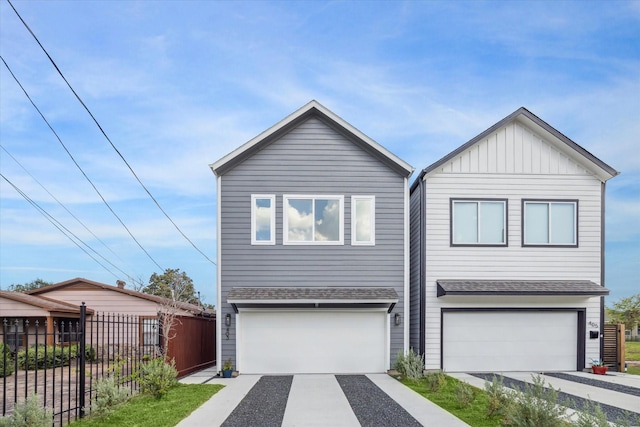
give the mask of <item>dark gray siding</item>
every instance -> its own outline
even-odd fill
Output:
[[[409,345],[416,353],[420,352],[423,347],[420,330],[423,314],[421,308],[421,294],[422,288],[421,283],[422,277],[421,266],[423,262],[421,248],[423,232],[422,228],[425,218],[422,217],[421,203],[424,203],[421,196],[422,187],[418,185],[411,194],[410,199],[410,341]]]
[[[238,286],[369,286],[392,287],[398,292],[399,300],[392,313],[403,313],[404,309],[404,222],[403,220],[405,179],[376,158],[317,118],[312,117],[221,176],[221,193],[218,198],[221,205],[221,275],[222,283],[220,320],[232,309],[226,302],[229,289]],[[344,246],[283,245],[283,194],[332,195],[344,195]],[[276,194],[276,244],[271,246],[252,246],[250,232],[250,208],[251,194]],[[376,246],[351,246],[351,195],[375,195]],[[222,359],[235,358],[235,320],[230,328],[228,340],[225,335],[226,327],[222,327]],[[403,347],[403,325],[395,326],[391,320],[391,364],[395,363],[395,356]]]

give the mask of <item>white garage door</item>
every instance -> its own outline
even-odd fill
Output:
[[[387,311],[270,311],[242,311],[238,316],[239,335],[238,340],[238,370],[243,373],[360,373],[385,372],[387,368],[386,356],[387,348]]]
[[[577,312],[450,312],[443,315],[443,367],[445,371],[454,372],[547,371],[568,371],[577,369]]]

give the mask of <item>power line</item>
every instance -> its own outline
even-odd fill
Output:
[[[215,265],[217,264],[212,260],[189,239],[186,235],[171,218],[148,189],[142,182],[129,163],[111,140],[90,110],[70,84],[55,62],[41,43],[37,37],[12,4],[10,0],[7,0],[18,17],[35,40],[74,95],[87,112],[111,146],[122,160],[138,182],[160,210],[176,229],[191,245],[195,249],[211,263]]]
[[[15,163],[19,165],[23,170],[26,173],[52,198],[72,217],[88,232],[107,249],[115,256],[124,262],[113,250],[92,231],[75,215],[54,195],[32,174],[0,143],[0,148],[13,159]]]
[[[0,54],[0,58],[5,66],[31,103],[36,110],[60,143],[73,162],[93,188],[114,216],[126,230],[130,236],[153,263],[162,271],[164,270],[140,243],[109,204],[95,185],[77,162],[57,133],[50,124],[46,118],[34,102],[26,90],[22,85],[4,59]]]
[[[91,258],[108,272],[112,274],[117,279],[121,279],[93,256],[75,240],[68,235],[70,234],[83,244],[94,252],[126,276],[131,279],[131,276],[127,274],[114,265],[99,254],[89,246],[76,235],[65,227],[45,210],[29,197],[6,177],[0,172],[0,177],[2,178],[10,185],[27,201],[36,209],[63,234]]]

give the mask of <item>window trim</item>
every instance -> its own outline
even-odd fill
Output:
[[[579,218],[579,199],[522,199],[521,204],[521,247],[541,247],[564,248],[575,248],[579,247],[579,228],[578,224]],[[539,243],[531,244],[525,243],[526,229],[526,204],[530,202],[533,203],[545,203],[548,205],[555,203],[573,203],[575,207],[574,212],[574,229],[575,243],[569,244]],[[548,234],[552,230],[549,226]]]
[[[375,206],[375,196],[371,195],[351,195],[351,245],[356,246],[375,246],[375,219],[376,215]],[[360,200],[367,200],[371,202],[370,239],[369,241],[359,241],[356,239],[357,233],[357,220],[356,222],[357,215],[356,202]]]
[[[450,222],[449,226],[450,238],[450,247],[508,247],[508,198],[475,198],[453,197],[450,198],[449,211],[449,216]],[[503,236],[503,243],[467,243],[469,242],[461,243],[454,243],[454,208],[455,202],[475,202],[479,203],[486,202],[502,202],[504,207]]]
[[[275,229],[276,220],[275,216],[276,212],[276,197],[272,194],[251,194],[251,245],[275,245],[276,227]],[[271,211],[270,225],[271,231],[269,240],[256,240],[256,199],[269,199],[271,202],[270,212]]]
[[[344,195],[327,195],[317,194],[313,195],[293,194],[285,194],[281,197],[283,198],[283,232],[283,245],[344,245]],[[304,199],[311,199],[313,209],[315,209],[315,200],[339,200],[339,239],[335,241],[317,241],[313,240],[307,241],[295,241],[289,240],[288,235],[289,226],[288,221],[288,200],[302,200]],[[313,221],[313,236],[315,233],[315,221]]]

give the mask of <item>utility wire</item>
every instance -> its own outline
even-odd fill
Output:
[[[117,279],[121,279],[119,277],[99,261],[84,248],[75,240],[71,238],[69,234],[73,235],[77,240],[84,244],[87,248],[92,249],[77,236],[56,220],[34,201],[31,199],[7,178],[0,172],[0,177],[2,178],[10,185],[27,201],[36,209],[63,234],[91,258],[108,272],[112,274]],[[131,277],[118,268],[103,257],[102,258],[104,259],[130,279]]]
[[[140,243],[109,204],[95,185],[77,162],[57,133],[50,124],[46,118],[34,102],[26,90],[22,85],[4,59],[0,54],[0,58],[5,66],[31,103],[52,132],[53,132],[57,139],[76,166],[91,185],[107,207],[128,233],[130,236],[153,263],[162,271],[164,270]]]
[[[7,0],[18,17],[26,28],[36,41],[59,74],[77,99],[87,112],[111,146],[119,156],[128,168],[138,182],[160,210],[176,229],[191,245],[195,249],[211,263],[215,265],[217,264],[212,260],[189,239],[186,235],[171,218],[148,189],[142,182],[131,166],[111,140],[90,110],[70,84],[55,62],[41,43],[37,37],[12,4],[10,0]]]
[[[107,249],[115,256],[119,259],[124,262],[113,250],[92,231],[75,215],[54,195],[32,174],[0,143],[0,148],[8,155],[13,159],[15,163],[19,165],[23,170],[26,173],[52,198],[72,217],[88,232]]]

